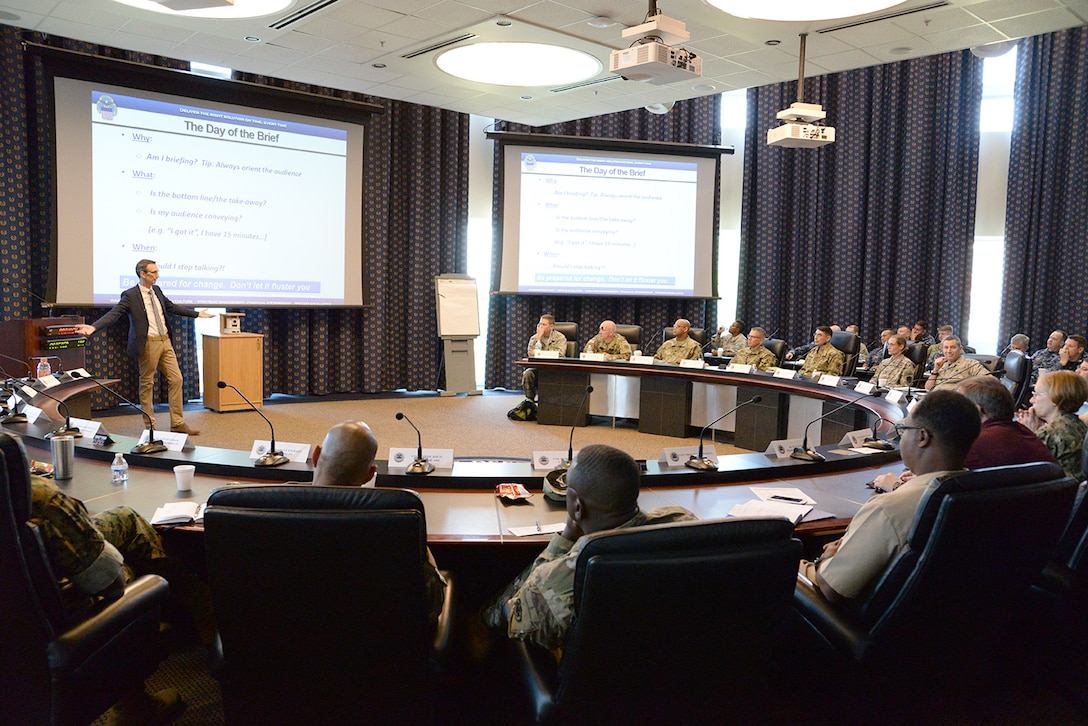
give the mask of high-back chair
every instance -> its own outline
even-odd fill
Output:
[[[1039,577],[1069,519],[1077,484],[1054,463],[1038,463],[954,473],[934,480],[923,494],[910,532],[908,548],[893,561],[867,598],[855,608],[833,607],[818,590],[799,578],[795,601],[799,613],[839,657],[834,666],[838,683],[875,701],[884,693],[918,694],[911,686],[923,681],[927,686],[960,682],[967,672],[977,684],[1007,637],[1017,609]]]
[[[553,329],[565,335],[567,342],[567,346],[566,351],[562,354],[566,357],[577,357],[580,350],[578,324],[574,322],[556,322]]]
[[[766,706],[765,678],[776,656],[788,654],[783,638],[790,618],[793,584],[801,549],[789,521],[732,519],[616,530],[593,535],[578,557],[575,575],[575,621],[568,635],[558,669],[551,653],[530,644],[514,643],[534,708],[532,716],[538,723],[725,723],[754,706]]]
[[[78,619],[64,611],[61,592],[38,528],[30,523],[32,498],[28,458],[20,440],[6,433],[0,433],[0,722],[16,724],[85,724],[94,720],[126,693],[142,688],[144,679],[153,672],[166,653],[158,641],[161,604],[169,589],[165,579],[154,575],[143,576],[129,584],[120,598],[101,605]]]
[[[624,337],[628,342],[633,350],[640,349],[642,342],[642,327],[638,325],[622,324],[616,324],[616,332]]]
[[[860,347],[860,339],[856,334],[846,331],[832,331],[831,345],[842,352],[845,357],[842,374],[844,376],[853,376],[856,371]]]
[[[415,722],[433,714],[438,668],[437,653],[449,639],[451,586],[437,635],[428,624],[425,599],[426,525],[423,504],[416,493],[398,489],[277,485],[216,490],[209,499],[204,522],[209,577],[221,643],[221,680],[228,722],[274,723]]]

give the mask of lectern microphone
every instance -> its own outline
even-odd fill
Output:
[[[434,466],[423,457],[421,434],[420,430],[410,420],[403,412],[397,412],[395,416],[397,420],[404,420],[408,422],[417,433],[417,455],[416,460],[405,468],[405,472],[409,474],[416,474],[425,475],[434,471]]]
[[[244,401],[268,423],[270,430],[270,446],[269,451],[255,460],[254,465],[260,467],[286,464],[290,460],[283,453],[277,449],[273,424],[238,388],[221,380],[217,382],[217,387],[221,389],[229,387],[239,394]]]

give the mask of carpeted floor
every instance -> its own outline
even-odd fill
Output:
[[[510,420],[505,414],[523,399],[521,392],[488,391],[485,395],[444,397],[432,392],[296,398],[277,395],[266,401],[262,411],[274,424],[277,442],[319,444],[330,426],[351,418],[368,422],[379,441],[379,459],[386,459],[390,447],[416,446],[416,434],[407,421],[395,419],[396,412],[404,412],[421,431],[424,448],[453,449],[455,457],[477,457],[528,460],[537,450],[567,450],[570,428]],[[258,413],[251,410],[219,413],[197,404],[188,404],[185,413],[187,425],[202,432],[194,444],[249,451],[255,439],[268,439],[269,429]],[[635,459],[658,459],[664,448],[697,445],[698,438],[684,439],[640,433],[634,420],[604,418],[592,417],[592,425],[574,430],[574,449],[593,443],[608,444],[629,452]],[[142,416],[126,408],[94,413],[112,433],[139,437],[143,425]],[[732,435],[720,434],[715,447],[718,454],[739,453],[743,451],[723,442]],[[166,405],[156,407],[156,428],[169,426]]]

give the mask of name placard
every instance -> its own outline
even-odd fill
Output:
[[[829,374],[822,374],[818,380],[818,384],[827,386],[836,387],[840,385],[841,377]]]
[[[786,368],[779,368],[774,371],[773,378],[789,379],[791,380],[795,378],[798,373],[792,369]]]
[[[605,361],[605,353],[594,353],[582,352],[579,357],[583,360],[601,362]]]
[[[770,443],[764,453],[768,455],[772,455],[779,459],[789,458],[794,449],[802,447],[803,442],[803,438],[794,438],[796,439],[775,440]]]
[[[630,362],[635,364],[648,365],[653,365],[655,360],[653,356],[641,355],[632,355]]]
[[[752,364],[744,364],[730,363],[726,368],[727,372],[743,374],[748,374],[752,372],[753,368]]]
[[[567,465],[567,451],[555,450],[547,451],[532,451],[533,470],[553,470]]]
[[[859,381],[854,388],[855,391],[864,394],[870,394],[877,389],[875,385],[869,382]]]
[[[26,417],[28,423],[35,423],[40,418],[49,421],[48,417],[45,416],[42,410],[29,404],[25,404],[22,412]]]
[[[905,394],[903,390],[891,389],[885,396],[885,400],[893,403],[897,403],[903,399]]]
[[[49,375],[42,376],[37,379],[43,386],[47,389],[60,385],[60,381],[52,374],[47,374]]]
[[[698,446],[686,446],[682,447],[665,447],[659,460],[665,463],[667,467],[682,467],[689,459],[698,455]],[[714,446],[704,446],[703,452],[705,458],[717,463],[718,458]]]
[[[392,468],[405,468],[416,460],[417,447],[405,447],[397,448],[391,447],[389,451],[388,466]],[[422,452],[423,458],[437,468],[453,469],[453,449],[432,449],[424,448]]]
[[[83,437],[88,439],[92,439],[100,433],[105,433],[108,437],[108,433],[102,428],[102,423],[98,421],[87,420],[71,417],[70,420],[72,426],[79,429]]]
[[[289,461],[297,463],[304,463],[309,459],[310,449],[310,444],[286,442],[277,442],[277,447]],[[251,449],[249,458],[253,460],[265,455],[271,451],[271,444],[270,440],[255,440]]]
[[[189,434],[155,430],[156,439],[163,441],[163,445],[170,451],[180,452],[193,450],[195,447],[189,439]],[[147,443],[149,431],[145,429],[142,434],[138,443]]]
[[[561,356],[558,351],[553,351],[539,350],[535,352],[533,357],[537,358],[546,359],[557,359]]]
[[[681,359],[679,362],[680,367],[684,368],[699,369],[703,369],[705,365],[703,361],[701,360]]]

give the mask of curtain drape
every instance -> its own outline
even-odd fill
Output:
[[[617,323],[643,325],[646,340],[657,329],[672,324],[679,316],[689,319],[694,327],[716,328],[716,301],[642,298],[615,298],[515,295],[492,295],[489,305],[488,340],[485,387],[520,388],[521,369],[514,361],[525,356],[526,341],[535,331],[537,320],[542,313],[553,313],[557,320],[574,322],[579,325],[580,344],[584,345],[596,332],[600,321],[610,319]],[[639,109],[537,128],[501,123],[497,125],[500,131],[659,141],[712,145],[720,144],[720,96],[708,96],[677,103],[668,114],[658,115]],[[497,149],[494,163],[493,228],[500,231],[503,175],[501,150]],[[496,236],[492,264],[492,290],[497,290],[501,255],[501,243]],[[715,245],[714,274],[716,279],[717,258]],[[715,231],[719,224],[715,210]]]
[[[441,385],[441,344],[437,338],[433,278],[442,273],[465,273],[467,216],[469,116],[455,112],[256,76],[244,76],[247,81],[378,103],[387,109],[367,122],[364,168],[363,252],[372,304],[360,309],[246,309],[243,330],[265,334],[265,393],[312,394],[431,389]],[[0,259],[9,282],[44,296],[50,261],[53,218],[51,136],[48,114],[35,112],[48,98],[39,66],[24,81],[22,39],[157,66],[184,67],[181,61],[114,49],[0,26],[0,89],[3,105],[2,177],[7,203],[0,212]],[[119,324],[92,337],[87,348],[87,368],[95,374],[122,379],[117,390],[134,399],[137,394],[136,368],[124,355],[128,327]],[[197,339],[191,319],[175,319],[175,342],[185,380],[186,399],[201,395],[196,352]],[[6,289],[1,311],[5,319],[39,315],[30,295]],[[103,310],[65,308],[57,313],[81,315],[93,321]],[[116,405],[106,394],[98,393],[91,403],[96,408]],[[307,254],[306,240],[297,240],[298,255]],[[165,391],[156,391],[156,400],[165,400]],[[340,258],[327,264],[342,265]]]
[[[1005,249],[1000,330],[1000,341],[1020,332],[1030,335],[1033,348],[1041,348],[1052,329],[1063,329],[1068,333],[1083,333],[1088,327],[1088,188],[1088,34],[1088,25],[1022,40],[1018,46],[1014,122],[1012,134],[1006,212]]]
[[[778,123],[774,115],[797,99],[796,82],[749,89],[741,228],[741,256],[738,306],[741,318],[796,344],[810,339],[815,325],[858,323],[864,340],[874,339],[882,328],[925,318],[932,326],[949,323],[963,336],[968,312],[978,156],[978,124],[982,77],[982,61],[965,51],[833,74],[805,80],[804,100],[822,105],[837,135],[836,143],[816,149],[793,149],[766,146],[765,132]]]

